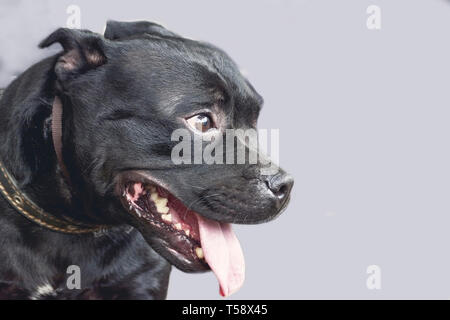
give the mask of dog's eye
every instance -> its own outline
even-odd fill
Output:
[[[206,114],[199,114],[187,119],[188,124],[194,129],[200,132],[206,132],[213,128],[214,128],[214,124],[210,116]]]

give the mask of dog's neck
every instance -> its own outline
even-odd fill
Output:
[[[79,201],[68,183],[59,165],[53,143],[51,122],[52,116],[52,106],[56,95],[55,88],[55,78],[53,71],[55,57],[51,57],[33,66],[13,82],[4,93],[0,103],[0,156],[6,168],[15,179],[20,190],[46,211],[57,217],[67,216],[85,223],[96,223],[100,221],[93,221],[89,215],[81,214],[86,211],[85,205]]]

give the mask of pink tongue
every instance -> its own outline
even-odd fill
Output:
[[[220,293],[225,297],[234,293],[242,286],[245,278],[245,263],[243,253],[239,242],[232,229],[230,224],[216,222],[197,215],[200,235],[201,244],[206,261],[218,279],[220,287]]]

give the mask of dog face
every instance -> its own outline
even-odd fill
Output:
[[[227,54],[212,45],[182,38],[155,24],[147,22],[129,23],[109,22],[104,37],[89,32],[60,29],[43,41],[42,48],[58,41],[65,49],[56,63],[57,91],[64,103],[64,160],[69,170],[74,188],[97,219],[129,223],[138,229],[153,248],[179,269],[186,271],[201,271],[209,268],[201,251],[202,234],[221,227],[224,238],[229,237],[226,223],[261,223],[274,218],[287,206],[293,179],[280,168],[274,175],[261,174],[262,165],[247,162],[242,164],[173,163],[172,152],[179,141],[172,141],[172,135],[177,128],[189,132],[192,145],[200,139],[200,150],[207,148],[208,143],[202,140],[207,136],[223,137],[228,129],[244,129],[255,128],[263,99],[242,75]],[[249,147],[238,138],[232,147],[226,146],[224,156],[242,147],[249,153]]]

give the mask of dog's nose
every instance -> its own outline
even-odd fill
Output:
[[[294,181],[291,175],[288,174],[283,172],[284,173],[279,173],[268,178],[266,181],[268,187],[272,192],[279,200],[282,203],[288,198],[290,193],[293,186]]]

